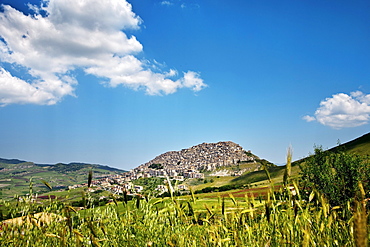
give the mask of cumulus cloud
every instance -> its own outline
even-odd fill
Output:
[[[142,22],[141,18],[132,11],[132,6],[124,0],[44,0],[40,6],[30,6],[34,14],[27,15],[7,5],[3,5],[3,10],[0,14],[0,62],[22,67],[33,80],[26,81],[16,77],[2,67],[0,73],[0,88],[3,89],[0,94],[0,103],[4,105],[14,103],[55,104],[67,95],[73,95],[77,82],[70,72],[80,68],[86,73],[97,77],[108,86],[114,87],[121,85],[137,90],[145,90],[148,95],[164,95],[174,93],[179,89],[186,87],[196,91],[206,86],[198,73],[190,71],[184,74],[183,78],[173,79],[178,73],[174,70],[165,71],[150,69],[157,65],[146,60],[139,60],[137,56],[143,51],[143,45],[132,35],[127,35],[127,31],[139,29]]]
[[[191,71],[187,71],[189,72],[184,73],[184,76],[182,80],[183,82],[183,86],[186,87],[190,88],[194,91],[196,92],[201,90],[207,86],[207,85],[204,84],[198,73]]]
[[[355,127],[363,125],[368,123],[370,119],[370,94],[365,94],[360,91],[356,91],[349,94],[341,93],[336,94],[331,97],[324,100],[320,102],[320,107],[315,111],[314,116],[304,116],[303,119],[309,122],[316,121],[324,125],[329,126],[333,128],[338,129],[349,127]]]
[[[30,84],[25,81],[13,76],[7,71],[0,67],[0,105],[4,105],[14,103],[22,103],[20,104],[30,103],[45,102],[45,104],[55,104],[55,99],[52,93],[39,88],[35,85]]]

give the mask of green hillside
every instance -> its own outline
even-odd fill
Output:
[[[367,133],[367,134],[348,142],[340,145],[329,150],[330,151],[335,151],[339,149],[344,150],[344,151],[358,154],[363,155],[370,155],[370,133]]]
[[[212,183],[198,185],[191,187],[195,190],[203,189],[207,187],[218,187],[230,185],[235,187],[236,186],[248,185],[249,186],[260,186],[265,185],[269,183],[268,178],[264,170],[254,171],[245,173],[240,176],[234,177],[229,176],[229,177],[214,178]],[[370,133],[367,134],[348,142],[327,150],[332,152],[334,151],[341,150],[362,155],[370,155]],[[267,167],[272,180],[276,184],[281,183],[283,180],[284,171],[286,166],[273,166]],[[306,158],[295,161],[292,163],[291,174],[291,178],[298,178],[300,171],[299,164],[302,164]]]
[[[334,152],[340,150],[361,155],[370,155],[370,132],[364,135],[353,140],[340,145],[335,147],[328,150],[330,152]],[[231,182],[238,182],[242,181],[247,182],[257,182],[262,183],[267,182],[267,177],[262,171],[258,171],[253,173],[247,174],[236,179]],[[282,182],[285,166],[279,166],[275,167],[269,168],[270,174],[274,182]],[[305,159],[298,160],[292,163],[292,177],[298,177],[300,171],[299,164],[304,163]]]
[[[29,193],[30,180],[32,177],[33,191],[41,195],[49,190],[42,181],[48,182],[53,188],[53,190],[65,190],[68,186],[87,182],[87,175],[91,168],[95,178],[103,176],[125,172],[118,169],[94,164],[76,163],[65,164],[59,163],[54,165],[36,164],[16,159],[0,159],[0,197],[4,198],[12,198],[15,194],[24,195]],[[259,162],[251,164],[249,163],[240,163],[239,166],[225,167],[221,169],[225,170],[236,171],[250,167],[249,171],[239,176],[211,176],[206,172],[204,180],[195,179],[186,181],[186,184],[194,190],[201,190],[208,187],[214,187],[214,188],[231,185],[235,187],[240,186],[261,186],[269,183],[265,170],[261,170],[261,165],[267,165],[271,178],[275,184],[282,183],[285,166],[274,166],[270,163],[264,160],[259,160]],[[329,151],[344,150],[348,152],[364,155],[370,155],[370,133],[367,134],[348,142],[328,150]],[[299,165],[305,161],[305,158],[292,163],[292,177],[298,177],[300,172]]]
[[[76,184],[86,183],[89,171],[93,170],[93,176],[96,178],[112,174],[124,173],[125,171],[105,166],[95,164],[75,163],[65,164],[59,163],[55,165],[48,165],[36,164],[29,162],[14,160],[0,159],[0,198],[5,198],[3,199],[11,198],[15,195],[24,195],[29,193],[30,183],[32,177],[32,184],[33,192],[40,194],[49,191],[42,181],[45,181],[52,186],[53,190],[64,190],[70,186]]]

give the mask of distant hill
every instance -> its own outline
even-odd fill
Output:
[[[0,158],[0,163],[7,164],[15,164],[24,163],[27,161],[24,161],[16,159],[6,159]]]
[[[38,164],[35,164],[35,165],[43,167],[49,167],[49,171],[50,170],[61,172],[66,172],[77,171],[85,168],[89,168],[105,170],[115,172],[126,172],[124,171],[119,169],[101,165],[97,164],[77,163],[71,163],[67,164],[60,163],[53,165]]]
[[[77,184],[86,183],[87,181],[89,171],[93,170],[93,178],[97,178],[109,175],[110,174],[120,174],[126,172],[126,171],[110,167],[97,164],[77,163],[64,164],[60,163],[54,165],[44,164],[37,164],[16,159],[6,159],[0,158],[0,198],[12,198],[15,194],[20,195],[24,195],[28,193],[31,179],[32,177],[33,191],[39,194],[50,190],[44,185],[42,181],[45,181],[52,186],[54,190],[65,189],[72,185]]]

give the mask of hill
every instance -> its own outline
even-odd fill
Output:
[[[225,177],[220,180],[214,179],[214,183],[208,183],[205,185],[198,185],[193,189],[202,189],[206,187],[231,185],[234,186],[238,185],[253,184],[257,186],[269,183],[265,170],[259,170],[245,173],[240,176],[234,177]],[[345,143],[338,146],[332,148],[327,151],[334,152],[338,150],[344,150],[342,151],[363,155],[370,155],[370,133],[369,133]],[[271,178],[275,182],[273,183],[278,183],[282,182],[285,169],[286,165],[282,166],[273,166],[268,168]],[[299,176],[300,169],[299,165],[305,162],[306,158],[304,158],[293,162],[291,172],[293,178]]]
[[[24,161],[16,159],[6,159],[0,158],[0,163],[7,164],[15,164],[24,163],[27,161]]]
[[[234,166],[244,162],[255,163],[256,160],[259,160],[258,156],[251,153],[251,151],[246,151],[239,145],[230,141],[225,142],[211,143],[204,143],[185,149],[178,151],[169,151],[158,156],[146,163],[141,165],[134,170],[137,171],[144,171],[153,168],[157,169],[160,168],[166,170],[181,170],[194,169],[202,172],[209,171],[216,171],[218,168]]]
[[[353,140],[346,143],[340,145],[331,149],[329,149],[329,151],[344,150],[344,151],[358,154],[363,155],[370,155],[370,132],[366,134]]]
[[[260,158],[249,150],[245,150],[240,145],[230,141],[224,141],[215,143],[204,143],[193,146],[189,148],[178,151],[170,151],[159,155],[146,163],[141,165],[129,172],[130,177],[136,179],[141,177],[145,178],[158,177],[164,177],[167,175],[171,178],[181,181],[185,179],[184,184],[180,185],[186,188],[191,187],[197,189],[202,189],[209,186],[221,186],[226,185],[235,177],[255,171],[259,171],[263,166],[274,167],[275,165],[268,161]]]
[[[44,164],[36,164],[32,162],[21,161],[16,159],[0,159],[0,198],[10,198],[16,195],[24,195],[29,193],[30,182],[32,181],[33,192],[40,194],[49,191],[42,181],[45,181],[52,186],[53,190],[62,190],[67,188],[72,185],[86,183],[89,171],[92,170],[94,178],[104,177],[105,176],[124,173],[125,171],[107,166],[97,164],[77,163],[64,164],[60,163],[54,165]]]

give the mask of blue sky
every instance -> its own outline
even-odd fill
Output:
[[[343,143],[369,132],[370,108],[370,3],[366,1],[260,1],[170,0],[166,1],[138,0],[75,0],[23,1],[1,0],[0,20],[0,157],[23,159],[39,163],[78,162],[98,163],[129,170],[167,151],[184,149],[204,142],[234,141],[260,157],[276,163],[284,163],[288,145],[293,146],[293,159],[305,158],[317,144],[327,148],[335,146],[338,140]]]

